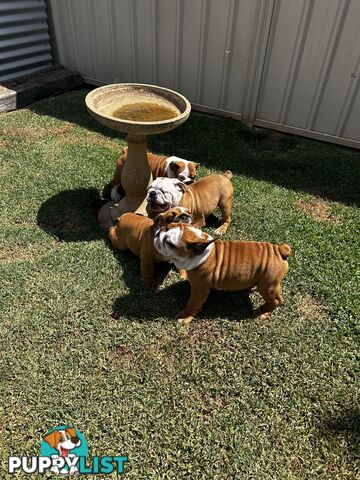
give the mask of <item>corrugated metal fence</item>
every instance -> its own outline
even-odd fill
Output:
[[[30,0],[22,1],[18,0],[6,1],[0,0],[0,81],[4,81],[13,78],[38,71],[51,64],[52,59],[49,32],[48,31],[46,7],[44,0]]]
[[[80,71],[87,81],[96,84],[119,82],[153,83],[177,90],[186,96],[196,108],[245,120],[249,123],[304,135],[360,148],[360,99],[358,95],[360,84],[360,0],[93,0],[50,0],[51,9],[59,60],[66,66]]]

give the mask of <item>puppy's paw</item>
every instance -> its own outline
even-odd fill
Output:
[[[190,324],[194,317],[193,315],[187,315],[187,313],[182,311],[176,317],[178,321],[179,324],[186,325]]]
[[[181,279],[183,280],[187,280],[187,275],[186,270],[182,269],[181,268],[178,272]]]
[[[221,225],[220,227],[215,230],[215,232],[216,234],[221,235],[225,234],[227,230],[227,226]]]
[[[263,309],[260,307],[256,309],[255,310],[253,313],[254,318],[258,318],[260,320],[265,320],[271,317],[272,312],[263,312]]]

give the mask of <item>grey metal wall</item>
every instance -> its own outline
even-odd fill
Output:
[[[152,83],[175,89],[188,97],[194,107],[242,119],[250,123],[331,141],[360,148],[360,102],[358,94],[360,82],[360,0],[50,0],[51,9],[59,59],[66,66],[80,71],[87,81],[94,84],[121,82]]]
[[[6,1],[0,0],[0,81],[8,80],[13,78],[40,70],[51,64],[52,60],[49,31],[48,30],[45,0],[18,0]]]
[[[360,135],[360,98],[359,94],[360,80],[360,0],[284,0],[273,2],[272,23],[257,110],[257,124],[285,130],[298,131],[316,137],[326,139],[329,135],[332,141],[359,147]]]

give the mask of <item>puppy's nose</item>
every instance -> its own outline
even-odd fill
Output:
[[[75,436],[76,437],[71,437],[71,441],[73,444],[77,444],[79,442],[79,438]]]
[[[149,197],[150,199],[154,199],[156,196],[156,192],[154,191],[150,191],[149,193]]]

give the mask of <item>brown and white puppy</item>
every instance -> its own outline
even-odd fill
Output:
[[[195,180],[199,164],[174,156],[167,157],[153,154],[149,152],[147,154],[151,172],[152,172],[153,179],[160,177],[177,178],[186,184],[191,184]],[[124,147],[121,157],[117,161],[113,178],[110,183],[104,187],[103,194],[104,199],[105,197],[118,202],[125,193],[121,185],[121,176],[127,156],[128,147]]]
[[[115,247],[123,251],[129,250],[140,258],[141,264],[141,277],[145,286],[149,288],[155,288],[156,284],[154,276],[154,262],[162,262],[167,261],[167,258],[160,254],[154,247],[154,237],[157,230],[168,223],[177,222],[191,223],[192,219],[191,215],[184,209],[180,207],[175,207],[161,214],[153,220],[138,214],[129,212],[124,214],[120,217],[116,226],[110,228],[109,233],[110,240]]]
[[[215,240],[208,234],[190,225],[172,223],[161,228],[156,234],[154,244],[157,251],[164,256],[180,270],[186,270],[187,277],[191,285],[191,294],[186,307],[177,317],[182,323],[190,323],[193,318],[201,309],[212,289],[235,291],[249,289],[256,286],[265,303],[255,311],[255,315],[263,319],[269,317],[274,309],[283,302],[280,284],[289,269],[287,259],[292,253],[290,246],[285,243],[276,245],[264,242],[244,241],[223,241],[219,239]]]
[[[160,177],[152,182],[147,192],[147,212],[150,217],[153,217],[159,213],[173,206],[181,206],[185,208],[193,215],[194,221],[198,226],[205,226],[205,217],[211,214],[219,205],[222,215],[222,224],[215,232],[219,234],[225,234],[231,220],[231,213],[233,193],[233,186],[230,180],[232,177],[232,172],[228,171],[222,174],[212,174],[199,180],[191,185],[185,185],[177,179],[162,178]]]

